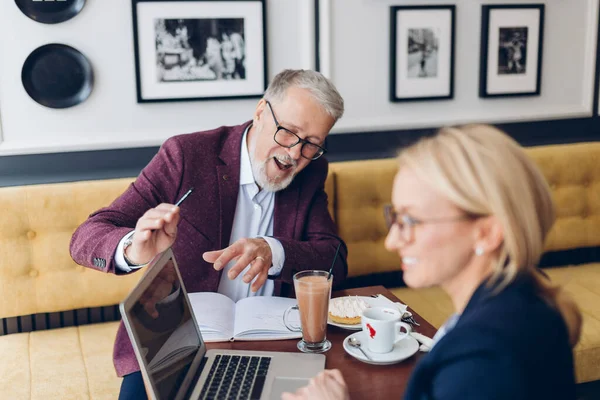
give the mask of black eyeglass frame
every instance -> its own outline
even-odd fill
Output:
[[[268,100],[265,100],[268,106],[271,113],[276,126],[276,130],[274,136],[274,141],[279,145],[286,148],[292,148],[302,142],[302,145],[300,153],[302,157],[313,161],[319,159],[328,150],[320,146],[305,139],[300,138],[297,134],[284,127],[280,125],[274,113],[272,106]],[[289,134],[294,136],[298,139],[294,144],[290,145],[284,145],[280,143],[277,139],[277,135],[280,130],[282,130]],[[318,148],[316,155],[311,158],[304,155],[303,152],[306,145],[314,146]]]

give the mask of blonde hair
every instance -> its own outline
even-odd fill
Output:
[[[555,220],[555,211],[549,187],[544,177],[533,161],[528,157],[519,144],[499,129],[486,125],[467,125],[469,126],[441,128],[436,135],[421,140],[401,152],[398,158],[400,165],[408,167],[422,179],[440,190],[443,195],[468,214],[476,216],[494,215],[501,222],[504,238],[494,264],[490,284],[497,285],[495,289],[498,293],[512,282],[519,273],[525,272],[533,277],[541,297],[560,312],[567,326],[571,344],[575,345],[579,339],[581,326],[581,315],[576,305],[562,289],[552,286],[536,267],[544,251],[544,242]]]

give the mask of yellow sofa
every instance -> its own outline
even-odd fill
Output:
[[[551,231],[546,244],[546,251],[553,254],[556,259],[566,259],[565,265],[545,269],[554,282],[564,285],[582,310],[584,317],[582,337],[575,349],[576,377],[579,383],[600,380],[600,262],[572,266],[572,259],[589,257],[600,261],[600,142],[545,146],[528,148],[527,152],[540,167],[551,188],[557,209],[557,220]],[[355,161],[332,164],[334,201],[333,207],[335,219],[341,236],[349,247],[348,261],[350,279],[371,273],[388,273],[398,269],[399,263],[396,254],[386,252],[383,248],[384,239],[387,233],[382,212],[383,205],[390,202],[392,181],[397,167],[394,159],[383,160]],[[386,285],[397,296],[436,327],[440,326],[453,311],[452,304],[444,292],[437,288],[414,290],[405,287],[395,288]]]
[[[117,326],[118,311],[115,307],[139,279],[140,274],[115,277],[78,266],[70,259],[68,247],[72,232],[93,211],[108,204],[122,192],[134,178],[0,188],[0,291],[0,360],[0,398],[116,399],[121,381],[116,377],[112,364],[112,348]],[[381,207],[390,201],[391,185],[396,167],[394,159],[332,163],[326,187],[330,200],[330,210],[349,249],[349,274],[354,282],[373,283],[372,277],[399,275],[397,255],[384,251],[383,242],[386,232]],[[558,220],[548,240],[547,251],[564,251],[598,247],[600,243],[600,142],[528,148],[551,184],[558,208]],[[600,379],[600,264],[588,264],[548,269],[552,279],[565,284],[585,313],[582,339],[575,351],[578,383]],[[438,289],[416,291],[405,288],[394,288],[394,293],[438,327],[452,311],[449,301]]]

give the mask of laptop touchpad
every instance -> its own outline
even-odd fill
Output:
[[[293,393],[298,389],[309,384],[309,379],[301,378],[275,377],[272,387],[270,399],[273,400],[280,400],[282,393],[287,392]]]

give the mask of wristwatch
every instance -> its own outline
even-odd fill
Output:
[[[123,245],[123,253],[124,259],[128,265],[128,266],[135,267],[140,267],[145,265],[148,263],[135,263],[130,260],[127,256],[126,253],[126,249],[132,244],[133,240],[133,235],[130,236],[130,237],[126,239]]]

